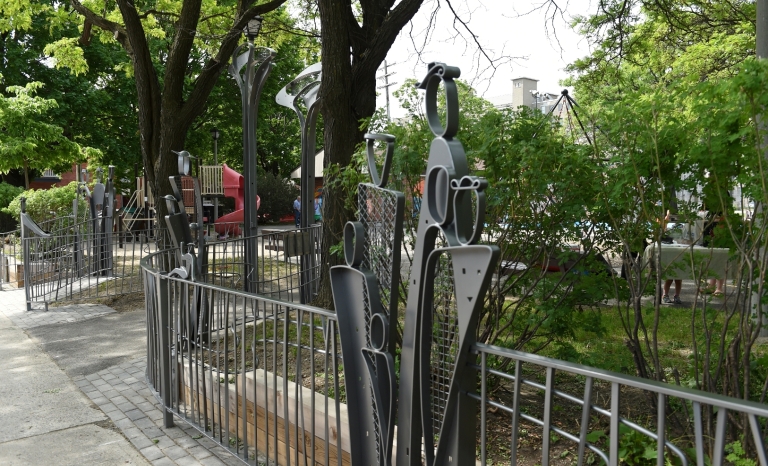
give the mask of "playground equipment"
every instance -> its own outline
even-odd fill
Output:
[[[222,166],[222,185],[221,193],[226,197],[234,198],[235,202],[235,210],[232,212],[219,218],[214,221],[214,229],[220,237],[235,236],[240,236],[242,232],[240,226],[244,221],[244,176],[224,164]],[[260,208],[260,199],[258,195],[256,197],[256,209]]]

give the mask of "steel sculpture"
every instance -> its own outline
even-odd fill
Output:
[[[258,105],[261,92],[268,76],[274,66],[273,60],[276,54],[274,50],[267,48],[258,48],[254,46],[252,39],[249,35],[249,41],[241,45],[234,51],[228,71],[235,80],[240,88],[242,104],[244,186],[244,225],[243,234],[246,239],[245,246],[245,252],[247,271],[244,286],[245,291],[258,292],[257,286],[258,266],[257,225],[257,210],[256,199],[257,191],[256,128],[258,113]]]
[[[316,63],[306,68],[295,78],[278,92],[275,100],[279,105],[292,109],[298,116],[301,129],[301,163],[300,194],[302,199],[300,214],[300,228],[304,231],[312,224],[311,220],[314,216],[315,162],[316,138],[316,125],[320,107],[318,98],[318,94],[322,72],[322,63]],[[310,263],[314,255],[306,251],[300,256],[301,268],[302,272],[300,278],[300,303],[307,303],[311,299],[310,280],[309,271],[314,269],[314,264]]]
[[[174,194],[164,196],[168,213],[165,217],[166,223],[172,243],[176,252],[176,261],[179,265],[170,272],[169,276],[174,276],[189,280],[193,282],[207,272],[207,253],[202,222],[202,198],[199,178],[191,176],[190,154],[186,151],[175,152],[178,157],[178,175],[168,177]],[[187,314],[183,316],[184,324],[184,331],[191,341],[196,342],[199,335],[204,341],[208,336],[209,315],[207,302],[203,298],[201,290],[195,289],[192,303]],[[188,213],[184,202],[183,181],[185,177],[192,185],[194,210],[197,215],[197,222],[190,223]],[[195,245],[197,250],[195,255]]]
[[[484,221],[486,180],[470,175],[464,148],[454,137],[458,130],[458,98],[454,78],[459,76],[459,69],[434,62],[419,87],[426,90],[427,119],[435,137],[431,146],[424,188],[425,207],[420,213],[416,247],[410,278],[401,356],[396,464],[413,466],[422,464],[422,450],[427,465],[474,464],[476,402],[466,394],[474,388],[475,370],[468,365],[479,314],[499,252],[498,247],[478,244]],[[390,282],[382,287],[381,279],[388,271],[394,279],[398,278],[404,196],[398,192],[395,202],[386,207],[370,201],[383,195],[391,164],[394,139],[388,135],[367,135],[369,171],[375,185],[361,184],[358,193],[360,221],[347,223],[344,233],[345,265],[331,268],[332,288],[338,317],[348,401],[355,409],[350,415],[350,437],[352,464],[392,465],[395,377],[393,357],[396,320],[396,287]],[[376,139],[387,141],[388,146],[380,178],[372,142]],[[377,231],[384,222],[369,220],[377,210],[387,216],[391,211],[397,219],[394,230]],[[446,121],[444,127],[437,112],[437,89],[442,82],[446,99]],[[380,237],[391,237],[392,248],[383,256],[375,255]],[[382,267],[385,262],[398,265],[392,268]]]
[[[112,232],[114,225],[114,201],[115,197],[113,181],[115,166],[109,166],[107,184],[103,184],[103,169],[99,168],[96,171],[98,180],[93,186],[93,191],[89,190],[85,181],[85,174],[83,180],[78,187],[78,197],[82,196],[86,203],[91,224],[90,229],[92,233],[92,257],[97,259],[91,263],[92,270],[84,270],[80,267],[83,251],[79,242],[84,233],[76,230],[75,248],[74,253],[77,276],[88,274],[108,275],[112,269]],[[73,214],[75,221],[75,229],[79,231],[80,225],[78,219],[78,203],[77,198],[73,203]]]
[[[394,424],[396,381],[393,352],[397,321],[397,295],[399,283],[399,260],[402,236],[402,224],[405,201],[403,193],[385,189],[393,155],[394,137],[390,135],[367,134],[368,165],[373,184],[360,183],[358,193],[360,221],[347,223],[344,232],[344,251],[347,265],[332,267],[330,274],[342,345],[348,404],[357,407],[349,412],[351,454],[352,464],[373,465],[391,464]],[[374,140],[384,140],[387,144],[381,177],[379,177],[374,151]]]

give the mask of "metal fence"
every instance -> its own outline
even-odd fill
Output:
[[[91,219],[79,219],[72,216],[59,217],[37,224],[22,213],[23,235],[20,248],[14,249],[14,255],[5,257],[10,271],[16,271],[16,286],[25,288],[28,310],[35,303],[42,303],[47,308],[49,303],[64,300],[82,300],[127,294],[142,291],[142,283],[139,271],[139,261],[142,256],[157,251],[156,238],[163,233],[156,229],[102,232]]]
[[[504,464],[517,464],[519,446],[534,439],[533,446],[541,449],[541,466],[553,465],[555,444],[576,447],[575,464],[626,464],[628,447],[641,445],[644,464],[724,465],[726,443],[751,439],[754,443],[757,464],[768,465],[766,450],[768,405],[709,393],[498,347],[477,343],[472,348],[479,376],[477,390],[467,395],[478,402],[479,431],[478,448],[480,464],[498,464],[490,460],[503,452]],[[637,402],[637,396],[655,405],[656,413],[645,413],[642,405],[630,405]],[[736,431],[729,428],[728,418],[737,420],[741,428]],[[715,420],[713,432],[705,427],[707,418]],[[633,395],[632,401],[621,400],[628,392]],[[556,413],[569,410],[575,414],[563,416]],[[668,437],[667,432],[678,432],[674,439]],[[498,367],[510,367],[509,372]],[[634,412],[634,416],[621,415]],[[500,417],[503,422],[493,422]]]
[[[263,297],[214,284],[171,277],[164,270],[175,261],[175,251],[167,251],[145,257],[142,264],[146,293],[148,354],[147,377],[167,408],[165,422],[167,427],[173,424],[171,413],[186,421],[249,464],[350,464],[343,380],[335,314],[318,308]],[[210,281],[217,283],[225,282],[228,277],[219,275]]]
[[[175,414],[249,464],[349,464],[349,431],[345,383],[336,315],[330,311],[227,288],[228,274],[211,274],[207,280],[192,281],[169,276],[166,270],[177,259],[174,250],[148,255],[141,261],[146,291],[148,342],[148,380],[166,407],[166,424],[171,425]],[[768,406],[497,347],[477,343],[472,346],[469,366],[476,371],[476,388],[465,395],[475,403],[476,460],[481,464],[517,464],[519,447],[526,445],[540,454],[540,464],[549,465],[566,449],[574,449],[574,464],[618,464],[627,444],[639,442],[656,452],[655,464],[724,464],[724,445],[748,434],[756,448],[758,464],[767,465],[765,453]],[[240,257],[236,244],[220,243],[211,264],[228,264]],[[626,406],[639,396],[658,407],[653,415],[635,409]],[[737,432],[727,429],[726,419],[741,419],[743,428]],[[703,420],[713,415],[715,429],[709,432]],[[692,425],[692,432],[680,434],[681,424]],[[666,436],[674,427],[679,434]]]
[[[29,308],[34,303],[41,303],[45,306],[56,301],[101,298],[143,291],[139,262],[142,257],[158,251],[157,242],[165,234],[164,230],[153,228],[142,230],[100,232],[90,219],[76,221],[75,217],[65,216],[37,224],[26,218],[28,227],[24,239],[19,232],[2,235],[3,247],[0,253],[0,276],[3,281],[25,289]],[[316,294],[319,281],[321,227],[316,225],[307,229],[273,230],[257,238],[258,251],[257,284],[260,295],[298,302],[302,293],[309,299]],[[244,261],[244,238],[238,238],[218,241],[208,236],[204,251],[207,267],[203,275],[207,281],[231,288],[242,288],[245,270],[249,270]]]

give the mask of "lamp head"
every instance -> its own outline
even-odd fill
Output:
[[[263,19],[262,17],[257,15],[253,19],[249,20],[244,30],[246,36],[250,42],[253,42],[258,35],[260,31]]]
[[[219,130],[215,127],[211,129],[210,132],[211,135],[214,140],[218,140],[220,136],[220,134]]]

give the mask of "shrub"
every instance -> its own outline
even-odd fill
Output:
[[[7,207],[15,197],[24,191],[23,188],[12,185],[4,182],[0,182],[0,209]],[[5,232],[14,230],[17,226],[16,218],[11,215],[4,212],[0,211],[0,232]]]
[[[72,206],[77,194],[77,182],[74,181],[67,185],[62,187],[56,187],[45,190],[28,190],[18,194],[2,212],[10,215],[17,219],[19,218],[21,210],[21,203],[20,199],[24,196],[27,200],[26,205],[26,211],[34,221],[39,222],[54,217],[59,217],[72,214]]]
[[[299,194],[299,188],[288,180],[280,178],[271,173],[260,173],[258,177],[257,186],[257,192],[260,198],[260,206],[258,212],[260,222],[277,222],[282,217],[293,212],[293,201]]]

